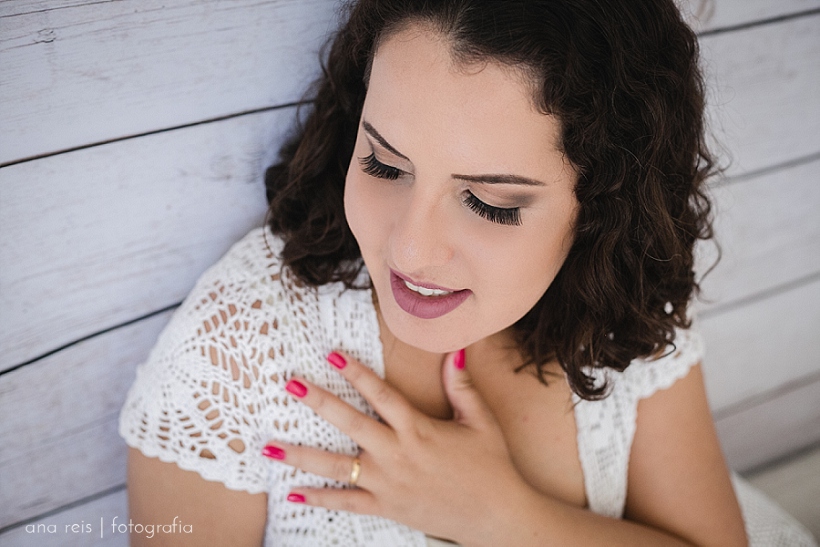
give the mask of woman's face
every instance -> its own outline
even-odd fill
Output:
[[[375,55],[355,148],[346,178],[345,211],[376,290],[382,316],[391,333],[406,343],[428,351],[443,352],[459,349],[511,326],[534,306],[553,280],[570,250],[577,204],[574,194],[575,173],[559,150],[559,124],[555,118],[536,111],[530,86],[519,72],[495,63],[455,65],[445,38],[420,26],[411,26],[384,39]]]

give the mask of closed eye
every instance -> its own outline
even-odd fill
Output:
[[[485,203],[476,197],[472,192],[466,191],[463,200],[464,204],[486,220],[503,225],[512,225],[516,226],[521,225],[520,207],[510,208],[501,208],[492,206]]]
[[[369,154],[371,155],[358,159],[364,173],[379,178],[391,180],[397,180],[403,173],[403,171],[397,168],[385,164],[377,160],[374,153]]]

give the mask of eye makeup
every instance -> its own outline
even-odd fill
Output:
[[[385,164],[377,160],[374,153],[369,154],[371,155],[358,159],[364,173],[379,178],[391,180],[395,180],[399,178],[403,172],[399,169]]]
[[[480,216],[485,219],[498,224],[516,226],[521,225],[520,207],[508,208],[500,208],[489,205],[479,199],[471,191],[466,191],[463,197],[463,203]]]
[[[506,208],[494,207],[482,201],[468,190],[463,194],[462,203],[481,217],[493,223],[504,225],[517,226],[521,224],[520,207]],[[391,180],[397,180],[404,172],[398,168],[382,163],[375,158],[375,153],[358,159],[364,173],[377,178]]]

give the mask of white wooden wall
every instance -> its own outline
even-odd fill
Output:
[[[260,224],[266,207],[261,177],[294,117],[295,104],[316,71],[316,51],[336,20],[336,0],[0,0],[0,420],[0,545],[126,545],[126,535],[111,534],[111,518],[127,519],[124,484],[125,446],[116,433],[117,415],[137,364],[145,358],[156,337],[199,274],[250,228]],[[731,162],[727,179],[714,185],[724,258],[708,279],[701,315],[709,350],[706,369],[710,397],[728,458],[737,469],[748,469],[820,441],[820,92],[820,0],[686,0],[684,6],[701,37],[710,88],[712,128]],[[56,533],[27,534],[30,525],[55,525]],[[91,525],[92,533],[66,532],[65,524]]]

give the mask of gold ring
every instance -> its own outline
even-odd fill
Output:
[[[355,457],[353,460],[352,467],[349,478],[349,482],[351,486],[356,486],[360,475],[361,467],[361,463],[359,458]]]

